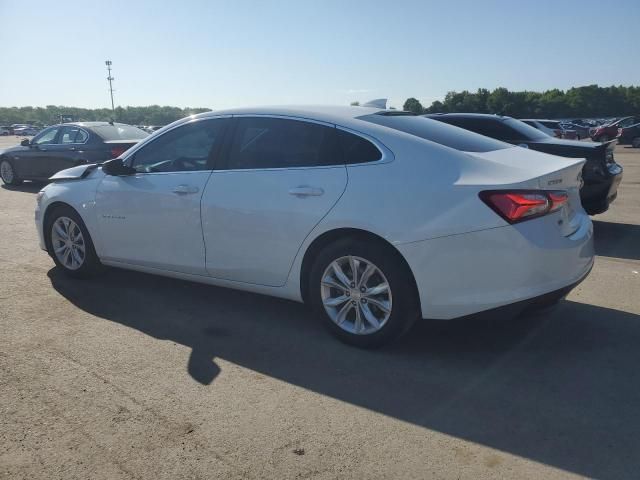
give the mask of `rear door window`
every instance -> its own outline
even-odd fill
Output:
[[[307,121],[269,117],[237,117],[235,121],[234,132],[228,156],[227,169],[255,169],[309,167],[326,166],[343,164],[342,156],[337,147],[336,128]]]
[[[64,144],[80,144],[85,143],[88,137],[86,132],[80,128],[76,126],[63,126],[61,133],[59,143]]]

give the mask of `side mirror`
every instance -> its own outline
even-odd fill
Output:
[[[20,144],[22,146],[30,146],[30,140],[28,139],[23,139]]]
[[[131,175],[137,173],[137,170],[124,164],[122,159],[117,158],[104,162],[102,165],[102,170],[105,174],[113,176],[122,176]]]

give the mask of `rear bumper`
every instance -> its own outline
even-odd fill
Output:
[[[599,179],[591,178],[585,179],[585,184],[580,193],[582,203],[584,208],[589,215],[593,215],[602,213],[606,211],[611,203],[617,198],[617,192],[623,176],[623,168],[617,164],[613,164],[608,167],[609,171],[607,177]]]
[[[593,238],[593,228],[590,219],[582,211],[579,229],[567,238],[559,234],[557,223],[558,217],[552,215],[520,224],[407,244],[396,245],[413,271],[420,297],[423,318],[438,319],[451,319],[466,316],[525,301],[531,302],[541,296],[572,287],[589,273],[594,261]]]
[[[521,301],[504,306],[465,316],[460,318],[479,320],[484,319],[512,319],[523,313],[532,313],[537,311],[544,310],[555,305],[561,300],[565,298],[570,292],[586,279],[591,271],[591,267],[579,280],[572,284],[554,291]]]

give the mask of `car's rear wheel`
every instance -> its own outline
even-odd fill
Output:
[[[640,148],[640,137],[637,137],[632,140],[632,146],[635,148]]]
[[[312,268],[309,281],[309,298],[315,311],[332,333],[346,343],[364,348],[373,348],[381,346],[394,340],[407,331],[419,315],[418,300],[412,274],[399,255],[388,247],[364,240],[346,239],[329,245],[320,252]]]
[[[6,159],[0,160],[0,177],[5,184],[14,186],[22,183],[22,181],[17,175],[10,161]]]
[[[78,213],[70,207],[60,205],[48,217],[44,227],[47,238],[47,248],[56,265],[66,274],[73,277],[86,277],[94,274],[100,269],[101,264],[97,256],[89,233],[84,223]]]

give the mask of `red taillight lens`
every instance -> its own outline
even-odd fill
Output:
[[[111,152],[112,158],[116,158],[123,154],[127,149],[127,148],[122,146],[112,147]]]
[[[498,191],[484,191],[479,194],[480,198],[501,217],[511,224],[539,217],[558,210],[568,202],[568,193],[561,191],[523,190],[507,191],[496,190]]]
[[[568,203],[569,198],[567,192],[561,191],[550,191],[546,193],[551,201],[551,206],[549,212],[553,212],[561,209],[564,205]]]

